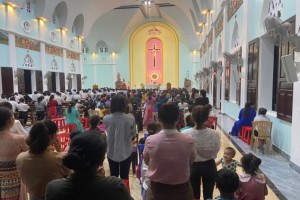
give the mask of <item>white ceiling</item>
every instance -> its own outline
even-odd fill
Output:
[[[84,41],[90,48],[92,52],[95,49],[97,42],[101,40],[106,42],[111,51],[118,51],[125,36],[141,23],[159,19],[171,25],[177,30],[179,35],[191,50],[199,49],[199,41],[196,32],[200,30],[197,24],[205,20],[201,14],[200,15],[202,9],[208,9],[211,5],[213,1],[211,0],[152,0],[151,8],[145,7],[142,1],[138,0],[63,0],[35,0],[36,4],[36,17],[43,17],[50,20],[55,11],[59,18],[59,26],[64,27],[70,30],[74,23],[76,17],[80,15],[76,23],[81,23],[75,27],[77,27],[76,31],[78,35],[84,36]],[[4,2],[9,2],[14,3],[19,6],[22,6],[26,0],[4,0]],[[140,7],[127,9],[114,9],[123,6],[132,6],[141,5]],[[174,5],[165,7],[156,5],[167,3]]]

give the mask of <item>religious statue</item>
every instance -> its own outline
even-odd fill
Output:
[[[122,83],[119,71],[117,74],[117,81],[115,83],[115,88],[117,89],[121,89],[122,87]]]

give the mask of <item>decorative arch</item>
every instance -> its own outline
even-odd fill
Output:
[[[179,86],[179,40],[176,31],[169,25],[162,22],[154,21],[151,22],[147,22],[141,25],[134,30],[130,38],[129,48],[130,56],[130,86],[145,84],[147,79],[147,72],[146,55],[148,51],[146,45],[148,40],[152,38],[159,38],[164,45],[163,54],[163,66],[162,73],[162,84],[165,85],[170,82],[174,88]]]
[[[54,71],[57,71],[58,69],[58,64],[56,60],[54,58],[51,63],[50,69]]]
[[[24,59],[23,66],[25,68],[33,68],[34,66],[34,62],[32,58],[29,54],[27,54]]]
[[[235,22],[232,36],[231,45],[231,49],[233,49],[239,46],[240,44],[239,29],[238,24],[239,23]]]
[[[65,1],[63,1],[59,3],[56,7],[53,14],[55,16],[57,16],[58,21],[57,23],[59,28],[62,28],[66,26],[66,24],[68,13],[68,9],[67,5]]]
[[[108,46],[106,42],[102,40],[99,40],[96,44],[96,48],[97,52],[102,53],[108,53]]]
[[[77,15],[74,21],[73,26],[74,27],[76,36],[82,36],[83,32],[84,24],[84,18],[83,14],[78,14],[80,15]]]

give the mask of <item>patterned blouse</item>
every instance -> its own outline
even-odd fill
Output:
[[[233,171],[236,172],[236,169],[239,163],[237,162],[239,161],[234,160],[233,159],[231,163],[226,165],[224,159],[225,158],[221,158],[222,168],[228,169]]]

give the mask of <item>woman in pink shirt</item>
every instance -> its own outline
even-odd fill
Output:
[[[150,181],[150,186],[151,190],[148,190],[150,197],[152,190],[153,199],[158,200],[164,200],[168,199],[177,200],[192,200],[193,198],[192,188],[189,181],[190,171],[190,165],[194,162],[196,151],[195,153],[194,142],[190,136],[179,133],[176,128],[176,123],[179,116],[179,110],[176,104],[172,103],[166,103],[161,106],[158,113],[158,117],[159,121],[162,126],[162,130],[158,134],[152,135],[147,137],[143,154],[145,164],[148,165],[148,170],[146,174]]]
[[[143,126],[146,127],[147,127],[148,123],[152,122],[153,120],[153,112],[155,108],[155,106],[156,98],[152,96],[152,92],[149,92],[148,94],[148,98],[145,99],[145,104],[146,104],[145,108],[145,112],[143,122]]]

